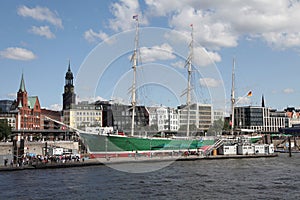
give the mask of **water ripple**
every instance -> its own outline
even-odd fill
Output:
[[[95,166],[78,168],[56,169],[20,171],[6,173],[0,172],[0,185],[1,195],[0,199],[28,199],[32,200],[43,199],[61,199],[66,200],[66,198],[74,200],[87,199],[179,199],[300,199],[300,174],[299,170],[300,160],[300,155],[296,155],[291,158],[284,154],[276,158],[254,159],[202,160],[190,162],[176,162],[166,168],[150,173],[133,174],[117,171],[105,166]]]

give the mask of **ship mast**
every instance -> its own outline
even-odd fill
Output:
[[[231,96],[231,112],[232,110],[231,114],[232,112],[231,121],[231,133],[233,136],[234,130],[234,114],[235,98],[235,71],[234,73],[235,69],[235,58],[233,59],[232,74],[232,81]]]
[[[139,32],[138,27],[139,29],[138,15],[136,15],[132,18],[136,20],[136,24],[135,39],[135,44],[134,51],[132,57],[132,65],[133,75],[132,92],[132,98],[131,102],[132,106],[132,114],[131,131],[131,136],[134,136],[134,132],[135,118],[136,98],[136,74],[137,60],[138,42],[138,34]]]
[[[186,101],[187,107],[187,137],[189,137],[190,121],[190,113],[191,95],[191,79],[192,67],[193,49],[193,24],[191,24],[191,29],[192,27],[191,34],[191,41],[189,46],[189,50],[190,50],[187,62],[188,80],[187,97],[187,103]]]

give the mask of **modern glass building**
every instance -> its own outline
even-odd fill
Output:
[[[234,112],[234,127],[238,129],[249,129],[260,132],[270,133],[274,132],[278,132],[280,127],[281,128],[288,127],[289,121],[288,117],[284,111],[277,111],[277,110],[264,107],[254,106],[246,106],[242,107],[235,107]]]
[[[180,127],[182,126],[186,126],[188,121],[188,117],[189,117],[189,124],[191,125],[195,125],[198,130],[203,131],[207,131],[210,127],[212,124],[212,106],[209,104],[205,104],[193,103],[195,104],[191,104],[189,109],[188,109],[186,105],[183,105],[178,107],[179,119],[179,123]],[[191,116],[188,116],[188,110],[189,110],[189,115]]]
[[[13,100],[0,100],[0,112],[3,113],[7,113],[11,111],[11,108],[14,102]]]
[[[98,101],[94,103],[99,107],[101,107],[102,113],[102,126],[105,127],[113,127],[114,131],[119,131],[130,132],[131,128],[132,112],[132,107],[131,105],[127,105],[115,103],[111,103],[108,101]],[[135,111],[135,127],[136,131],[146,128],[144,127],[149,125],[149,113],[145,106],[136,106]]]

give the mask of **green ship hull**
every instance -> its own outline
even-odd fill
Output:
[[[209,146],[213,145],[215,141],[212,139],[207,140],[203,139],[180,139],[158,138],[147,138],[131,137],[115,136],[113,135],[109,136],[92,134],[84,133],[80,133],[80,137],[83,139],[84,143],[87,147],[90,154],[94,157],[102,157],[108,154],[118,154],[120,157],[122,153],[139,152],[155,152],[178,151],[184,151],[203,148]]]

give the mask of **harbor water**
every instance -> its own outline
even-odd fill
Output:
[[[130,173],[119,171],[104,165],[84,167],[56,169],[41,169],[4,172],[0,172],[0,199],[70,199],[74,200],[79,199],[300,199],[300,154],[293,154],[292,158],[285,154],[281,154],[277,157],[269,158],[229,159],[185,161],[175,162],[164,168],[159,170],[147,173]]]

